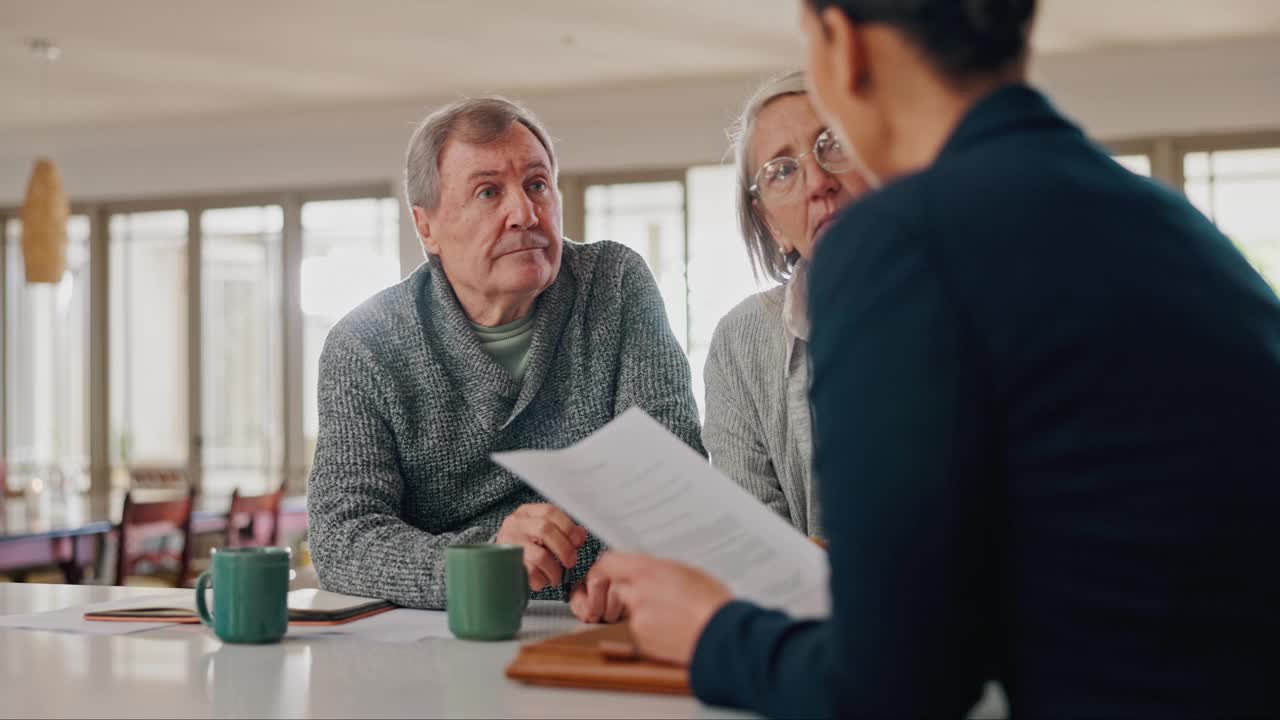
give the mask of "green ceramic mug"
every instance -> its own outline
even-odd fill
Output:
[[[458,638],[473,640],[510,640],[519,630],[529,597],[528,575],[523,563],[523,549],[520,545],[472,544],[446,548],[446,589],[449,630]]]
[[[290,550],[286,548],[222,548],[212,551],[212,568],[199,576],[195,589],[197,610],[202,622],[213,630],[217,637],[228,643],[276,643],[285,635],[288,620],[287,597],[290,572]],[[213,586],[213,613],[209,612],[206,603],[206,590],[211,579]]]

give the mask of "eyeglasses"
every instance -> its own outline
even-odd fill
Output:
[[[752,195],[766,202],[788,200],[803,186],[804,172],[803,159],[812,153],[820,167],[829,173],[839,175],[851,171],[854,167],[854,161],[832,130],[826,129],[818,136],[812,149],[796,157],[778,157],[764,164],[755,176],[754,182],[748,189]]]

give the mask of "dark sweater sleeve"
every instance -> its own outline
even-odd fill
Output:
[[[855,208],[824,239],[812,269],[811,294],[815,467],[830,544],[833,615],[826,623],[794,623],[782,615],[737,602],[716,614],[700,639],[692,670],[693,690],[705,701],[748,708],[771,716],[938,717],[963,715],[979,697],[987,665],[980,649],[992,630],[976,594],[995,579],[981,564],[991,557],[984,539],[989,504],[982,465],[986,429],[977,390],[982,385],[964,338],[961,319],[931,258],[928,243],[903,222]]]
[[[746,602],[734,601],[718,611],[700,637],[690,671],[691,689],[699,699],[710,704],[749,708],[773,717],[809,718],[831,716],[830,699],[820,690],[839,678],[826,675],[833,667],[826,659],[828,622],[796,622],[783,613],[763,609]]]

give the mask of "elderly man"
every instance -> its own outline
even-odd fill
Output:
[[[556,160],[550,136],[526,110],[501,98],[459,101],[430,115],[411,136],[405,171],[406,196],[428,261],[404,281],[374,296],[338,323],[327,338],[320,362],[318,441],[309,490],[310,545],[322,586],[333,591],[387,599],[410,608],[445,607],[444,548],[455,544],[489,542],[521,544],[533,597],[571,600],[575,612],[585,621],[614,620],[622,612],[606,585],[578,586],[601,547],[584,529],[490,459],[491,452],[525,448],[560,448],[578,441],[632,406],[639,406],[701,453],[700,431],[687,362],[669,326],[656,284],[639,255],[616,243],[577,244],[563,240]]]

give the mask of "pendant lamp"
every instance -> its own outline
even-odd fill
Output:
[[[68,242],[66,228],[70,212],[69,201],[64,191],[56,165],[49,158],[37,158],[32,172],[21,211],[22,229],[21,243],[27,283],[59,283],[66,269],[66,255]]]
[[[66,228],[70,213],[69,201],[56,166],[50,158],[38,157],[34,165],[21,211],[22,228],[21,245],[24,260],[25,276],[28,283],[59,283],[66,269],[67,235]],[[42,61],[44,114],[47,122],[48,68],[60,53],[59,47],[44,39],[34,39],[30,45],[30,52]]]

